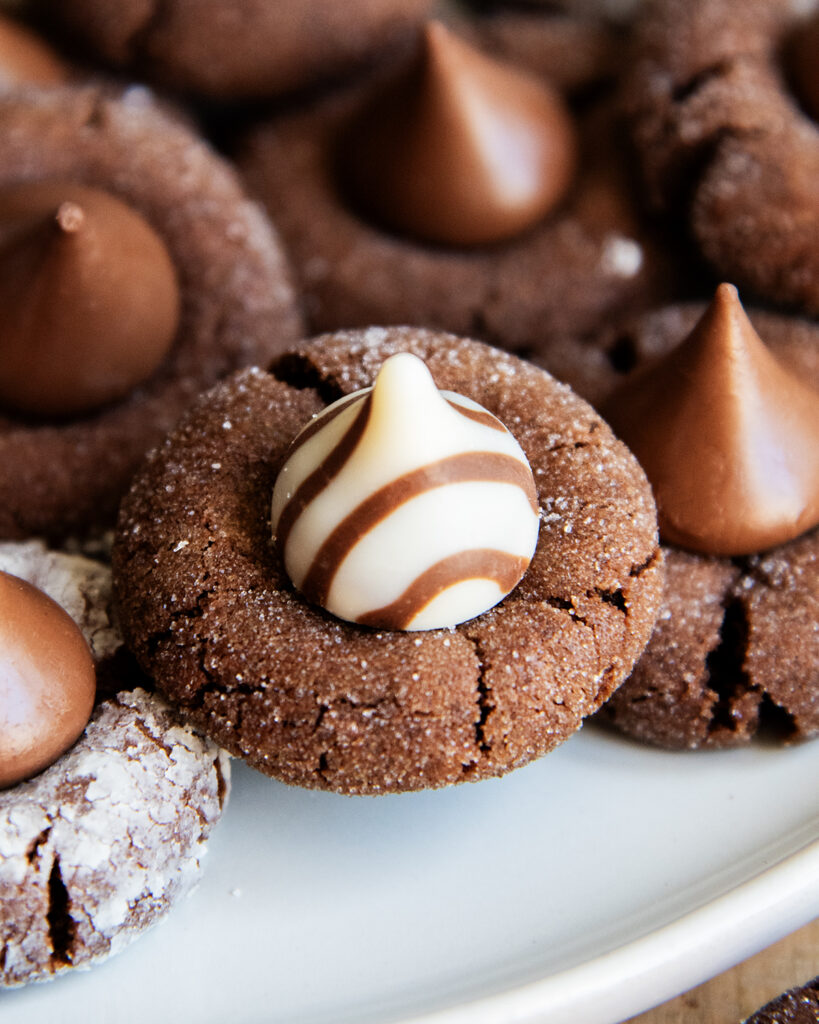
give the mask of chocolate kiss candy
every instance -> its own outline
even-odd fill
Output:
[[[796,92],[807,110],[815,120],[819,120],[819,11],[806,23],[799,25],[789,46],[788,61]]]
[[[0,571],[0,788],[5,788],[36,774],[51,764],[77,740],[88,722],[94,703],[96,679],[92,656],[82,633],[67,613],[54,601],[33,585]]]
[[[511,433],[492,415],[468,398],[438,389],[422,360],[403,352],[385,361],[373,386],[333,403],[298,434],[275,484],[272,507],[273,530],[289,576],[306,597],[341,618],[373,627],[414,630],[449,627],[478,615],[499,602],[521,579],[535,551],[539,522],[534,480],[525,456]]]
[[[731,556],[761,551],[796,537],[819,523],[819,395],[783,368],[765,346],[746,317],[734,286],[721,284],[710,306],[687,338],[663,360],[628,379],[607,401],[604,415],[640,461],[652,485],[658,507],[662,540],[708,554]]]
[[[560,97],[539,80],[483,55],[434,22],[427,26],[422,53],[411,71],[367,106],[341,139],[340,172],[355,205],[385,226],[429,242],[461,246],[485,244],[506,240],[534,225],[562,199],[572,179],[577,155],[573,125]]]
[[[179,318],[179,294],[174,266],[162,240],[135,210],[103,191],[65,182],[43,182],[18,185],[0,190],[0,402],[18,411],[44,416],[81,414],[125,395],[154,372],[167,353],[175,335]]]
[[[49,85],[62,83],[67,76],[62,63],[49,47],[32,33],[9,19],[0,15],[0,89],[25,84]]]

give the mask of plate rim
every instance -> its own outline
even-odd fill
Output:
[[[462,1001],[449,1008],[395,1018],[396,1024],[603,1024],[618,1024],[714,977],[819,916],[819,835],[716,897],[633,940],[579,964],[475,1000]]]

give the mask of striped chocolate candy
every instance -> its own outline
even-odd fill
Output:
[[[343,398],[328,407],[298,434],[275,484],[272,507],[273,534],[291,580],[306,597],[341,618],[368,626],[409,630],[449,627],[483,613],[502,599],[520,581],[535,551],[539,521],[535,485],[529,465],[518,443],[498,419],[468,398],[438,389],[423,361],[408,353],[400,353],[384,362],[373,386]]]

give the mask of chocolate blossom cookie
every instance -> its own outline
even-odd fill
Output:
[[[142,0],[113,3],[109,0],[66,0],[58,5],[43,3],[44,12],[52,21],[57,19],[90,53],[114,67],[126,69],[150,82],[216,99],[236,99],[271,96],[292,91],[355,69],[364,60],[407,41],[432,6],[432,0],[355,0],[345,4],[330,0],[166,0],[160,5]]]
[[[819,314],[819,190],[816,183],[819,176],[819,106],[807,113],[810,89],[816,95],[815,45],[809,43],[803,56],[800,50],[811,34],[793,4],[779,0],[749,0],[738,5],[727,0],[653,0],[645,5],[636,29],[635,51],[626,91],[636,145],[640,153],[650,193],[661,206],[687,221],[694,238],[712,268],[723,278],[767,300]]]
[[[741,1024],[813,1024],[819,1017],[819,976],[801,986],[791,989],[772,1000],[745,1020]]]
[[[417,324],[475,337],[521,353],[547,344],[554,336],[595,330],[606,318],[660,298],[659,262],[648,256],[615,126],[592,111],[577,120],[560,91],[541,78],[481,52],[440,23],[432,22],[414,56],[360,85],[319,98],[300,110],[281,115],[253,131],[239,156],[240,169],[279,227],[295,266],[308,322],[315,332],[380,324]],[[571,71],[564,67],[560,80],[571,82]],[[582,76],[592,74],[584,58]]]
[[[111,616],[110,569],[88,559],[47,550],[40,542],[0,543],[0,604],[2,608],[2,657],[12,668],[2,673],[0,716],[0,989],[48,979],[73,968],[85,968],[117,952],[168,912],[199,880],[209,834],[221,816],[229,785],[229,762],[224,752],[183,725],[163,700],[141,688],[130,688],[121,638]],[[37,699],[32,699],[45,682],[48,691]],[[53,754],[44,760],[43,749],[50,746]]]
[[[268,371],[242,371],[207,394],[149,457],[122,506],[113,555],[117,604],[129,647],[188,721],[267,774],[292,784],[359,794],[413,790],[500,775],[549,751],[578,728],[583,718],[603,702],[629,671],[651,632],[662,586],[654,507],[644,477],[631,456],[589,406],[538,368],[478,343],[419,328],[374,328],[328,335],[289,353]],[[295,591],[271,537],[271,495],[294,435],[330,403],[371,384],[387,358],[409,352],[425,361],[438,387],[479,403],[478,418],[505,423],[531,463],[542,518],[534,558],[518,586],[496,607],[456,626],[419,632],[367,627],[336,618]],[[398,574],[404,547],[384,559]]]
[[[244,194],[232,170],[189,130],[157,109],[145,89],[131,89],[117,99],[99,88],[68,88],[20,92],[0,97],[0,136],[3,140],[0,193],[0,537],[78,533],[111,523],[117,503],[138,461],[200,391],[236,368],[267,359],[300,336],[301,326],[285,260],[267,218]]]
[[[819,329],[811,322],[763,312],[744,313],[734,288],[724,283],[710,306],[673,306],[642,318],[617,340],[619,365],[627,357],[634,369],[624,374],[602,359],[585,381],[602,411],[642,462],[655,489],[666,564],[665,596],[654,633],[634,672],[603,709],[602,717],[633,737],[669,748],[727,747],[747,742],[761,730],[776,740],[799,740],[819,735],[819,366]]]

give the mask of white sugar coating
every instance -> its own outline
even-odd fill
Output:
[[[48,979],[65,970],[87,966],[118,951],[168,911],[199,879],[209,831],[220,817],[229,785],[229,757],[214,744],[181,725],[165,701],[138,688],[101,701],[80,740],[50,767],[31,780],[0,792],[0,988]],[[83,630],[98,660],[113,653],[122,643],[110,617],[110,569],[86,558],[47,550],[41,542],[0,543],[0,568],[40,587],[63,606]]]
[[[48,550],[43,542],[34,540],[26,542],[0,542],[0,570],[21,578],[42,590],[65,610],[80,628],[97,662],[113,655],[123,642],[112,620],[110,571],[106,566],[81,556]]]
[[[156,696],[139,690],[121,693],[99,706],[82,739],[58,762],[35,779],[0,794],[0,949],[4,954],[0,986],[47,978],[70,966],[55,955],[48,926],[49,886],[55,867],[68,898],[67,913],[73,922],[76,946],[71,952],[73,965],[87,964],[119,950],[163,913],[198,881],[208,833],[220,816],[229,772],[227,755],[210,742],[176,725],[171,710]],[[20,939],[20,921],[33,918],[38,942],[31,945]]]
[[[472,400],[438,389],[423,361],[407,352],[386,359],[373,386],[340,399],[309,424],[279,474],[273,493],[272,518],[274,535],[285,507],[323,465],[324,483],[303,502],[284,543],[284,564],[296,587],[303,587],[327,541],[345,530],[352,539],[336,565],[322,604],[337,617],[356,622],[423,586],[426,598],[401,628],[426,629],[451,626],[481,614],[502,599],[521,576],[532,557],[537,542],[538,516],[531,497],[535,490],[527,460],[513,434]],[[485,557],[479,567],[465,570],[474,585],[464,586],[464,577],[448,578],[442,586],[421,583],[424,574],[439,574],[443,562],[481,551],[514,559],[522,566],[511,583],[497,579],[491,558]],[[326,466],[355,435],[356,439],[341,464],[327,472]],[[411,482],[423,472],[435,477],[415,486]],[[358,437],[355,430],[366,414],[366,423]],[[464,471],[464,457],[471,461]]]

